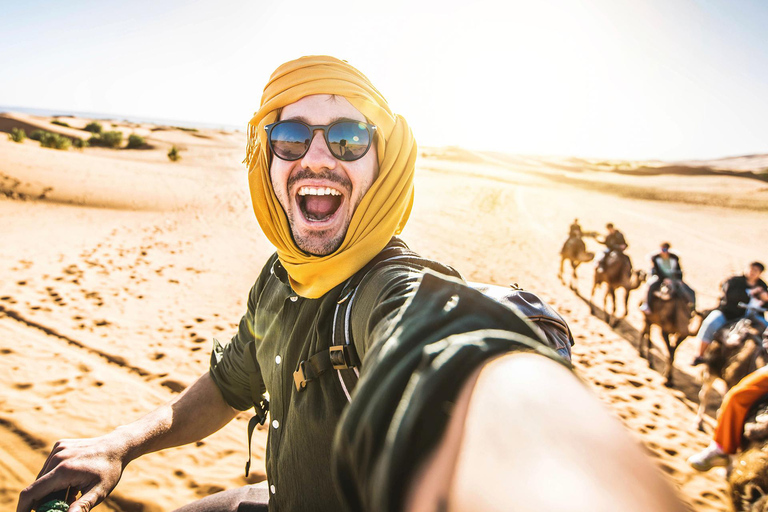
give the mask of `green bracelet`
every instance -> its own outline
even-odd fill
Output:
[[[67,512],[70,506],[64,501],[58,499],[54,499],[43,504],[39,506],[36,510],[38,512]]]

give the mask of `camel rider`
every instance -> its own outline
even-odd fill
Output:
[[[577,249],[576,254],[583,255],[586,251],[586,245],[582,239],[583,233],[582,229],[577,218],[576,218],[570,226],[569,229],[569,235],[561,250],[561,255],[567,254],[569,244],[575,244],[575,248]]]
[[[765,366],[746,376],[726,394],[721,405],[712,441],[705,449],[689,457],[688,462],[695,469],[699,471],[707,471],[716,466],[727,466],[729,462],[729,456],[737,452],[741,444],[745,421],[752,406],[759,400],[768,393],[768,366]]]
[[[648,283],[646,299],[640,307],[641,311],[645,312],[649,312],[649,306],[652,295],[660,289],[662,282],[666,279],[670,279],[679,283],[680,289],[687,299],[693,311],[695,308],[695,292],[682,280],[683,274],[678,255],[670,251],[671,246],[667,241],[661,244],[659,252],[651,256],[651,277]]]
[[[577,217],[570,226],[569,229],[569,237],[573,238],[575,237],[580,238],[584,235],[578,219]]]
[[[721,286],[722,294],[719,306],[708,315],[702,323],[697,335],[700,341],[700,348],[698,356],[692,361],[694,366],[704,362],[703,357],[705,350],[714,338],[716,332],[730,322],[749,315],[749,318],[766,328],[766,322],[762,312],[757,313],[750,311],[741,304],[748,304],[752,306],[758,306],[768,304],[768,285],[759,277],[765,269],[764,263],[756,261],[750,264],[742,275],[734,276],[725,281]]]
[[[619,253],[623,252],[628,246],[623,234],[614,227],[613,223],[609,223],[605,225],[608,232],[603,241],[599,242],[606,245],[606,249],[601,253],[599,254],[597,262],[597,268],[602,271],[604,268],[604,262],[607,255],[611,252],[615,251]]]

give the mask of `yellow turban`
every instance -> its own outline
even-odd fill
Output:
[[[293,290],[303,297],[318,298],[353,275],[385,247],[393,235],[401,233],[407,221],[413,204],[413,181],[417,147],[411,131],[404,118],[393,113],[383,97],[363,74],[346,62],[327,56],[309,56],[283,64],[274,72],[264,90],[260,108],[249,122],[246,160],[249,170],[249,183],[255,215],[266,236],[277,249],[278,257],[287,271]],[[269,172],[271,157],[267,142],[265,126],[278,120],[276,110],[314,94],[330,94],[343,96],[373,124],[377,126],[377,142],[379,174],[353,214],[346,236],[337,251],[325,256],[316,256],[305,253],[295,245],[286,216],[273,190]]]

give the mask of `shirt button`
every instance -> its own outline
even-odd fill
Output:
[[[291,296],[290,299],[292,302],[296,302],[298,298],[297,296]]]
[[[270,488],[271,494],[275,494],[276,492],[276,490],[275,485],[271,485]]]
[[[279,365],[281,362],[281,356],[279,355],[278,354],[275,358],[275,363]]]
[[[272,424],[273,428],[277,429],[279,428],[279,424],[278,420],[273,420]]]

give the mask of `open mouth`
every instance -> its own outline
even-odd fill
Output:
[[[330,220],[339,209],[343,200],[343,194],[334,188],[328,187],[302,186],[297,193],[297,203],[305,219],[310,222],[321,222]]]

